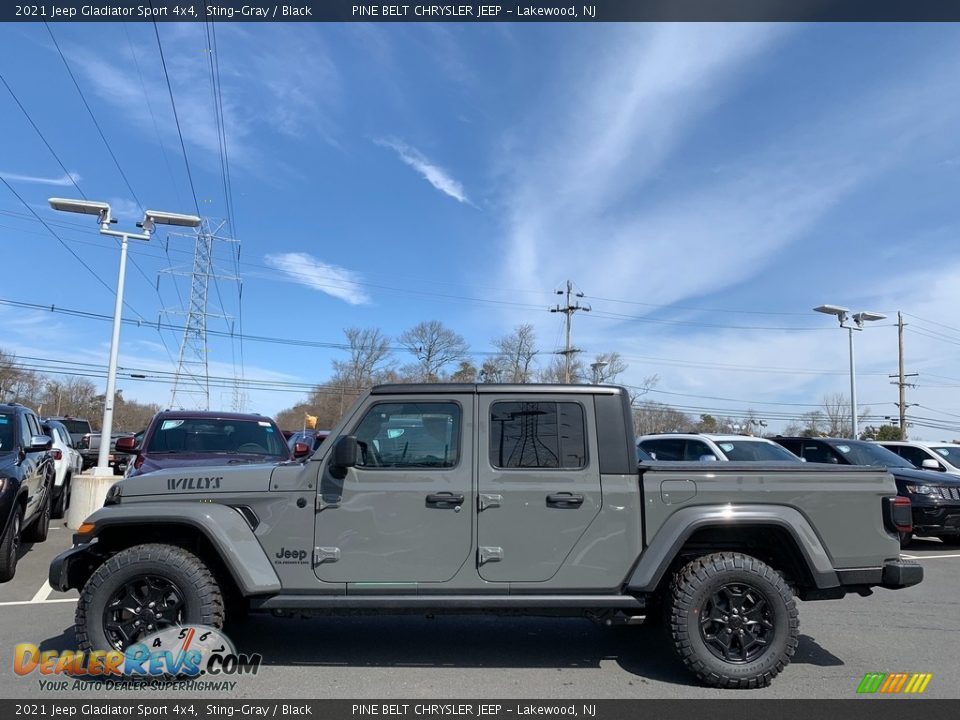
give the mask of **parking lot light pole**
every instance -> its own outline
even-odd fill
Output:
[[[592,375],[592,384],[599,384],[600,372],[602,368],[607,366],[610,363],[603,361],[599,361],[597,362],[591,363]]]
[[[84,214],[97,215],[101,234],[122,239],[112,329],[111,342],[97,465],[94,469],[94,476],[112,476],[113,472],[109,465],[114,404],[124,289],[126,260],[129,239],[149,241],[156,224],[164,224],[188,227],[200,226],[200,217],[147,210],[142,221],[137,224],[143,232],[114,231],[109,227],[117,221],[111,215],[110,204],[102,202],[56,198],[49,198],[49,204],[54,210]]]
[[[865,311],[851,314],[849,309],[833,305],[822,305],[814,308],[814,311],[835,316],[838,320],[841,327],[848,330],[849,352],[850,395],[851,399],[851,434],[853,439],[857,439],[859,435],[855,369],[855,354],[853,334],[854,330],[862,331],[865,322],[882,320],[887,317],[883,314]],[[846,324],[848,319],[853,319],[854,325]]]

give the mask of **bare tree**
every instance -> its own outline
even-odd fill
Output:
[[[496,340],[495,344],[499,351],[495,361],[502,370],[503,381],[514,383],[527,383],[532,382],[534,375],[534,363],[537,355],[535,331],[532,324],[521,324],[514,328],[513,332]]]
[[[546,367],[542,368],[539,373],[539,382],[561,384],[565,383],[566,373],[566,361],[563,355],[557,354]],[[570,362],[570,383],[584,383],[589,382],[589,370],[585,367],[583,362],[578,355],[574,355]]]
[[[652,401],[646,401],[638,404],[634,409],[634,427],[636,435],[642,435],[665,432],[679,432],[688,430],[695,424],[690,416],[668,405]]]
[[[34,372],[24,369],[18,365],[15,355],[0,351],[0,402],[17,402],[27,405],[35,405],[41,389],[42,379]]]
[[[344,330],[349,346],[349,359],[345,361],[335,360],[333,364],[335,382],[344,384],[351,388],[360,389],[370,387],[376,382],[379,375],[389,368],[391,359],[390,354],[389,339],[377,328],[358,328],[352,327]]]
[[[418,379],[425,382],[437,382],[445,367],[451,363],[466,359],[469,346],[461,335],[446,327],[439,321],[434,320],[419,323],[399,336],[398,341],[418,359]]]
[[[618,376],[628,369],[628,365],[622,358],[618,352],[611,352],[597,354],[591,368],[595,368],[592,378],[597,384],[611,383],[615,383]]]
[[[481,382],[488,383],[497,383],[504,382],[506,368],[502,362],[501,356],[495,356],[485,360],[482,364],[478,374],[478,378]]]

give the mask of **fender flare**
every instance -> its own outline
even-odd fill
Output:
[[[183,502],[151,502],[142,504],[115,505],[101,508],[88,517],[85,522],[95,524],[94,538],[104,530],[115,527],[171,524],[188,526],[198,531],[209,541],[244,596],[281,591],[281,583],[268,557],[245,519],[235,510],[227,505]]]
[[[697,506],[680,509],[665,521],[642,554],[627,580],[626,588],[629,592],[642,593],[654,591],[684,544],[696,531],[706,528],[725,528],[769,526],[786,530],[794,540],[816,587],[820,589],[840,587],[840,582],[831,560],[819,538],[807,519],[796,509],[784,505]]]

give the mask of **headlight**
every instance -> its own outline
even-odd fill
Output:
[[[104,500],[104,507],[121,503],[122,487],[122,481],[114,484],[109,488]]]
[[[938,487],[926,485],[905,485],[906,489],[908,493],[922,495],[939,495]]]

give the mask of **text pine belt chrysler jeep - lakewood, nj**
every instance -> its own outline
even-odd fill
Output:
[[[302,461],[158,471],[119,482],[109,491],[105,505],[86,520],[72,548],[52,561],[49,583],[57,589],[81,588],[75,631],[82,651],[120,649],[163,626],[184,623],[218,626],[248,610],[276,613],[463,612],[585,616],[607,624],[643,617],[664,619],[679,657],[705,684],[743,689],[766,685],[789,663],[799,641],[796,599],[837,599],[850,592],[869,594],[872,587],[903,588],[922,581],[922,568],[899,558],[898,532],[909,531],[912,510],[885,469],[776,463],[637,463],[630,404],[625,388],[606,386],[438,384],[377,386],[361,397],[312,456]]]

